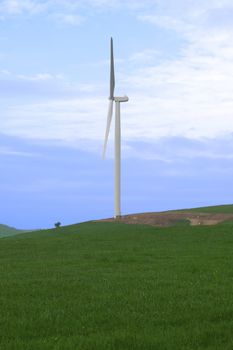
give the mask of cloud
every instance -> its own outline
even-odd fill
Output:
[[[1,13],[5,15],[20,15],[24,13],[33,14],[37,14],[43,11],[47,8],[47,3],[45,2],[36,1],[28,0],[5,0],[1,2],[0,14]]]
[[[231,93],[233,86],[233,48],[231,39],[233,32],[232,22],[226,26],[223,23],[223,18],[221,18],[221,26],[211,20],[214,14],[217,18],[220,12],[224,13],[233,11],[233,4],[228,1],[198,2],[189,1],[188,5],[183,1],[176,2],[176,8],[169,6],[170,1],[165,1],[158,6],[156,15],[152,13],[138,17],[140,20],[147,21],[153,25],[179,33],[184,39],[181,50],[176,54],[160,63],[137,69],[122,78],[122,86],[127,85],[132,87],[131,97],[136,98],[134,118],[136,124],[142,114],[145,126],[141,125],[141,137],[150,137],[155,138],[163,136],[171,136],[180,135],[191,138],[216,138],[224,136],[233,131],[233,120],[232,116],[233,104]],[[129,128],[133,134],[136,126],[130,121]],[[163,13],[163,8],[167,9],[167,15]],[[152,127],[152,119],[154,124]]]
[[[1,70],[0,71],[0,75],[5,76],[10,76],[11,74],[12,73],[8,70],[3,69]]]
[[[56,14],[52,17],[59,23],[67,24],[71,25],[76,26],[82,25],[85,20],[85,17],[77,14]]]
[[[155,57],[157,57],[161,54],[159,50],[151,49],[145,49],[141,51],[133,53],[129,58],[129,62],[138,63],[136,64],[140,63],[147,64],[153,61]]]
[[[56,79],[60,79],[63,77],[60,75],[54,75],[47,73],[40,73],[33,76],[21,75],[17,75],[16,78],[28,81],[46,81]]]
[[[107,103],[104,103],[104,99],[84,98],[78,99],[56,100],[45,103],[26,105],[17,105],[13,106],[6,111],[4,120],[2,126],[2,131],[9,135],[13,135],[31,139],[46,140],[52,140],[58,142],[74,145],[78,143],[78,147],[85,148],[88,141],[93,145],[96,140],[102,140],[102,136],[104,132]]]
[[[45,1],[37,0],[2,0],[0,6],[0,18],[4,20],[4,16],[17,16],[26,14],[27,15],[37,15],[41,13],[45,13],[49,14],[49,17],[58,20],[63,23],[74,25],[79,25],[84,22],[84,17],[79,14],[80,10],[86,12],[86,9],[91,8],[104,10],[107,9],[122,9],[122,7],[133,10],[139,10],[143,8],[146,8],[152,4],[153,4],[153,0],[146,0],[142,3],[141,1],[135,0],[125,0],[127,1],[119,0],[82,0],[78,1],[74,0],[43,0]]]
[[[77,13],[76,14],[76,9],[79,9],[79,6],[77,6],[77,2],[67,1],[47,0],[43,1],[35,0],[4,0],[1,5],[0,10],[0,14],[2,18],[8,17],[25,16],[23,15],[32,16],[43,14],[49,19],[55,20],[57,22],[70,25],[79,25],[83,23],[84,17]],[[75,13],[66,12],[72,9]]]
[[[42,140],[50,140],[54,142],[66,144],[75,147],[83,149],[88,149],[95,152],[101,152],[106,120],[107,102],[105,97],[93,98],[84,97],[79,99],[56,100],[43,103],[24,105],[16,105],[9,108],[4,112],[4,119],[1,123],[1,127],[2,131],[9,135],[13,135],[31,139]],[[126,105],[122,106],[122,140],[127,144],[135,142],[147,142],[152,144],[164,138],[184,137],[198,140],[223,138],[233,132],[233,124],[231,110],[214,110],[213,106],[207,105],[203,112],[193,107],[195,101],[190,105],[185,104],[175,98],[169,101],[169,106],[164,98],[143,97],[139,95],[135,95],[133,100]],[[110,139],[110,153],[113,146],[112,140],[113,136],[113,124]],[[224,112],[224,117],[221,118]]]
[[[116,9],[116,8],[121,9],[125,9],[138,10],[152,6],[156,3],[156,1],[150,0],[144,0],[143,2],[139,0],[80,0],[78,4],[79,7],[87,7],[87,6],[96,8],[107,9],[111,8]],[[77,1],[71,0],[63,1],[63,3],[67,6],[77,6]]]
[[[50,100],[55,98],[64,100],[77,96],[81,96],[82,94],[89,95],[98,90],[102,89],[101,85],[96,86],[95,84],[81,83],[69,80],[66,76],[60,73],[53,73],[45,72],[30,74],[20,74],[22,73],[15,74],[8,70],[0,70],[0,88],[2,92],[1,97],[2,101],[6,101],[6,98],[14,101],[23,98],[29,102],[29,98],[34,100],[37,106],[41,100]]]
[[[139,14],[138,19],[166,29],[177,31],[185,35],[194,34],[194,31],[198,36],[202,31],[217,27],[219,28],[219,23],[223,24],[226,30],[226,24],[230,24],[233,28],[232,22],[230,20],[233,9],[233,5],[232,1],[216,0],[210,1],[206,0],[202,1],[196,1],[192,0],[190,1],[178,0],[174,4],[172,0],[158,1],[156,7],[153,11],[150,7],[150,12],[141,14]],[[225,23],[227,18],[229,23]]]
[[[10,147],[6,147],[0,146],[0,156],[9,156],[26,157],[31,157],[40,156],[40,155],[35,153],[22,151],[17,150],[13,149]]]
[[[174,30],[180,32],[184,32],[184,28],[187,31],[193,28],[184,21],[180,19],[169,17],[171,16],[157,15],[140,15],[139,14],[138,19],[142,21],[148,22],[159,27],[162,27],[167,29]]]
[[[146,13],[139,18],[144,21],[148,21],[153,25],[162,27],[179,33],[183,40],[180,51],[162,60],[157,60],[158,51],[153,47],[129,55],[123,62],[130,66],[130,70],[121,71],[118,75],[117,85],[122,92],[126,91],[130,98],[129,103],[122,105],[122,136],[127,143],[142,140],[153,143],[157,140],[164,138],[183,137],[196,140],[220,138],[226,137],[233,132],[233,101],[232,97],[233,83],[233,48],[231,41],[233,30],[225,27],[222,18],[220,28],[212,20],[213,16],[217,16],[217,10],[221,12],[232,7],[229,1],[190,1],[188,7],[186,2],[179,0],[175,6],[171,6],[171,1],[157,1],[157,13]],[[95,141],[98,149],[102,143],[106,120],[107,102],[105,96],[100,95],[97,88],[89,84],[78,84],[74,86],[68,81],[50,73],[41,73],[30,76],[18,75],[17,79],[26,83],[38,83],[45,84],[55,81],[54,88],[59,80],[62,88],[45,103],[39,101],[21,104],[14,103],[3,111],[4,119],[1,127],[4,132],[19,136],[64,142],[85,147],[89,143],[91,149],[95,149]],[[91,2],[93,6],[104,6],[104,1]],[[67,6],[76,6],[78,2],[69,2]],[[108,6],[117,6],[113,0]],[[77,97],[73,98],[75,92]],[[85,95],[88,91],[89,96]]]

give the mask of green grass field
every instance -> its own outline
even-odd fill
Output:
[[[166,228],[160,228],[112,223],[91,223],[91,222],[53,230],[34,232],[0,239],[0,349],[7,350],[67,349],[94,350],[129,350],[183,350],[215,349],[233,350],[233,224],[226,225],[189,227],[184,225]]]

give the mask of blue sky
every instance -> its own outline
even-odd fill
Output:
[[[109,91],[109,40],[112,35],[114,39],[116,66],[116,94],[129,96],[130,101],[122,106],[122,213],[162,210],[233,202],[232,178],[233,172],[233,54],[232,33],[233,2],[228,0],[199,1],[187,0],[122,1],[90,0],[82,1],[66,0],[0,0],[0,101],[1,105],[0,124],[0,222],[22,228],[39,228],[50,227],[58,220],[65,224],[106,217],[113,216],[113,129],[111,133],[106,161],[101,160]]]

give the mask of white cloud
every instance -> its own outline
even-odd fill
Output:
[[[33,76],[23,75],[18,75],[14,78],[29,81],[45,81],[57,79],[61,79],[63,78],[62,75],[56,74],[58,75],[54,75],[49,73],[39,73]]]
[[[123,139],[127,141],[146,140],[153,143],[157,139],[167,137],[182,137],[198,139],[223,137],[233,132],[233,50],[232,37],[233,31],[223,26],[217,28],[210,20],[214,10],[230,6],[230,2],[217,0],[210,2],[190,1],[188,7],[186,2],[179,0],[174,7],[169,7],[169,0],[158,2],[158,14],[144,15],[143,20],[149,20],[153,25],[166,27],[179,33],[187,39],[179,54],[156,64],[151,65],[158,52],[153,48],[133,54],[129,57],[128,62],[147,62],[143,68],[131,69],[130,73],[120,75],[121,79],[116,82],[119,88],[129,94],[130,101],[122,106],[122,131]],[[29,138],[48,139],[74,144],[79,144],[81,148],[89,142],[92,148],[95,142],[102,145],[106,119],[107,102],[104,96],[98,98],[90,97],[65,100],[59,99],[44,104],[16,105],[4,111],[5,117],[1,127],[4,132]],[[55,78],[47,72],[30,77],[18,76],[22,79],[44,81]],[[78,90],[95,94],[97,90],[91,86],[81,84]],[[104,3],[95,1],[96,6]],[[164,15],[164,7],[168,13]],[[108,4],[113,6],[115,2]]]
[[[47,6],[46,2],[35,1],[29,0],[3,0],[5,1],[1,1],[0,13],[8,15],[19,15],[23,13],[25,13],[34,14],[39,13],[45,10]]]
[[[157,15],[140,15],[139,14],[138,19],[164,28],[174,30],[180,32],[188,31],[188,28],[190,31],[191,27],[190,29],[191,26],[189,25],[184,21],[180,19],[169,17],[171,16]]]
[[[64,83],[65,77],[61,74],[53,74],[46,72],[41,73],[37,73],[33,75],[20,74],[16,74],[11,71],[6,69],[2,69],[1,71],[0,69],[0,78],[4,78],[5,81],[20,82],[18,81],[31,82],[36,82],[34,83],[41,82],[43,83],[56,81],[60,80],[63,81],[63,85]]]
[[[135,63],[145,63],[143,64],[150,62],[154,60],[154,58],[160,55],[160,53],[158,50],[152,49],[145,49],[145,50],[138,52],[136,52],[130,56],[129,61]]]
[[[52,140],[66,143],[71,145],[79,142],[81,149],[86,142],[91,141],[91,144],[97,140],[101,140],[104,133],[105,123],[105,117],[107,105],[104,99],[97,99],[79,98],[81,99],[51,101],[50,103],[35,104],[24,106],[15,106],[8,109],[5,114],[5,117],[1,126],[3,132],[13,135],[29,138],[43,140]]]
[[[2,69],[0,72],[0,74],[4,76],[8,76],[11,75],[10,71],[5,69]]]
[[[233,29],[222,25],[220,29],[215,23],[208,24],[215,8],[222,9],[227,5],[232,7],[233,3],[227,1],[199,2],[189,2],[189,8],[184,1],[178,1],[175,11],[168,6],[169,0],[162,3],[166,8],[168,14],[153,14],[141,16],[140,18],[158,26],[178,32],[185,38],[186,43],[178,57],[165,60],[160,64],[135,70],[130,76],[124,77],[121,85],[128,85],[134,88],[132,93],[137,96],[134,115],[136,121],[142,114],[147,126],[141,128],[141,137],[153,137],[183,135],[190,138],[217,137],[233,132],[233,101],[232,97],[233,81],[233,48],[232,39]],[[135,128],[133,120],[130,129],[132,133]],[[140,105],[137,101],[141,92]],[[152,127],[152,119],[154,124]]]
[[[130,103],[122,105],[122,137],[125,142],[144,141],[152,143],[161,138],[174,137],[183,137],[196,139],[209,138],[216,138],[223,137],[233,132],[233,120],[232,116],[233,104],[232,100],[222,105],[219,101],[213,101],[213,104],[202,96],[202,90],[199,96],[187,96],[182,99],[176,97],[167,99],[163,97],[148,97],[137,95],[131,95]],[[63,100],[52,101],[48,103],[35,104],[24,106],[17,105],[7,110],[4,114],[4,119],[1,123],[1,127],[2,131],[8,134],[34,139],[51,140],[68,144],[77,147],[94,149],[99,152],[102,145],[106,120],[107,102],[104,96],[100,98],[84,98],[68,100]],[[112,129],[110,140],[113,136],[113,131]]]
[[[105,9],[114,8],[122,8],[126,9],[139,10],[155,4],[157,2],[153,0],[143,0],[145,1],[137,0],[83,0],[79,2],[80,6],[86,6],[88,5],[93,7]],[[66,2],[74,5],[75,1],[74,1],[70,0]]]
[[[31,157],[40,156],[39,154],[35,153],[28,152],[16,150],[9,147],[6,147],[0,146],[0,157],[1,155],[6,156],[12,156],[27,157]]]
[[[85,20],[85,17],[77,14],[55,14],[53,17],[56,21],[60,23],[69,24],[74,26],[78,26],[82,24]]]
[[[32,15],[38,14],[44,12],[48,13],[49,15],[58,19],[64,23],[67,23],[73,25],[77,25],[83,22],[84,17],[80,15],[77,11],[83,10],[89,8],[94,8],[103,10],[108,9],[122,9],[122,7],[133,10],[139,10],[143,8],[146,8],[152,4],[153,4],[153,0],[146,0],[142,3],[141,1],[137,0],[79,0],[81,1],[73,0],[5,0],[0,0],[0,18],[2,19],[6,16],[17,15],[21,15],[25,14]]]

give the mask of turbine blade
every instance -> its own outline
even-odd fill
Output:
[[[112,101],[114,98],[115,81],[114,62],[114,57],[113,44],[113,40],[111,37],[111,55],[110,72],[110,97],[109,97]]]
[[[106,128],[105,139],[103,153],[103,159],[104,159],[106,151],[107,144],[108,140],[109,133],[112,119],[113,111],[113,102],[115,101],[111,100],[110,99],[109,104],[107,120],[107,126]]]

